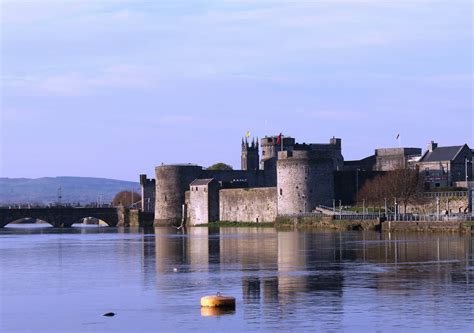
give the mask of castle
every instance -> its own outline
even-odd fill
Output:
[[[155,168],[156,179],[148,179],[146,175],[139,175],[142,188],[142,211],[154,213],[154,226],[178,225],[193,225],[217,221],[272,222],[280,215],[311,212],[318,206],[329,206],[352,203],[358,191],[366,180],[399,167],[421,166],[429,151],[422,156],[420,148],[394,148],[376,149],[374,155],[357,161],[344,161],[341,149],[341,139],[333,137],[326,143],[298,144],[294,138],[279,136],[263,137],[260,141],[254,139],[250,142],[246,139],[241,141],[241,170],[209,170],[197,165],[187,164],[162,165]],[[472,150],[464,144],[456,150],[452,146],[450,151],[461,151],[470,162],[472,175]],[[430,158],[429,163],[434,164]]]

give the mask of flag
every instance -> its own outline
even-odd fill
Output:
[[[246,133],[246,137],[247,139],[250,138],[250,134],[251,135],[250,131],[247,131]]]
[[[400,134],[397,134],[396,139],[398,140],[400,136]]]
[[[281,138],[282,134],[281,131],[277,138],[276,144],[280,144],[281,142]]]

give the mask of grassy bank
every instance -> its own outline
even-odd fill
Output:
[[[378,221],[366,220],[334,220],[330,217],[278,217],[276,221],[275,225],[278,230],[298,229],[307,230],[321,230],[328,231],[326,230],[337,231],[364,230],[378,230]]]
[[[276,225],[275,224],[270,222],[261,223],[251,222],[245,222],[225,221],[215,221],[217,222],[212,222],[204,224],[199,224],[192,226],[195,227],[207,227],[211,228],[222,227],[244,227],[265,228],[272,228]]]

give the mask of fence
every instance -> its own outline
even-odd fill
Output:
[[[370,214],[357,213],[347,214],[343,213],[327,214],[319,212],[306,212],[304,213],[300,213],[281,215],[279,216],[284,217],[331,217],[336,220],[376,220],[382,218],[387,221],[396,221],[419,222],[449,221],[474,221],[474,216],[471,214],[452,214],[448,215],[440,214],[398,214],[368,213]]]
[[[419,222],[437,222],[450,221],[457,222],[470,221],[474,221],[474,216],[471,214],[452,214],[448,215],[440,214],[441,215],[433,214],[391,214],[386,216],[386,221],[396,221]]]
[[[468,196],[468,191],[447,191],[445,192],[425,192],[423,193],[423,197],[464,197]]]

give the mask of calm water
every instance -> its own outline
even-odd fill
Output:
[[[0,231],[0,332],[86,332],[231,331],[385,331],[423,331],[432,332],[461,331],[472,332],[474,328],[474,297],[473,238],[469,236],[424,234],[384,235],[373,232],[318,233],[312,232],[277,232],[271,229],[228,228],[212,231],[202,228],[194,228],[184,234],[174,229],[131,230],[92,226],[84,226],[63,230],[37,225],[10,225]],[[235,312],[215,314],[200,309],[200,297],[218,292],[236,297],[237,305]],[[102,317],[108,311],[116,312],[116,317]]]

